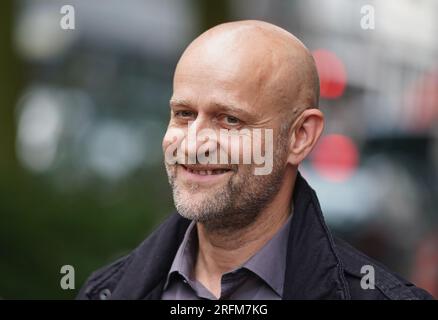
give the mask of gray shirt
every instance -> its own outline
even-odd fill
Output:
[[[287,247],[291,217],[290,215],[287,221],[274,236],[255,254],[241,266],[229,272],[222,275],[221,282],[221,295],[219,299],[242,300],[278,300],[282,298],[284,281],[285,276]],[[193,275],[198,247],[198,240],[196,223],[192,222],[189,226],[186,232],[183,240],[177,252],[167,277],[162,296],[162,300],[196,300],[205,299],[214,300],[216,298],[208,289],[195,279]]]

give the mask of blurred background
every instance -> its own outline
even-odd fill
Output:
[[[131,251],[173,210],[170,190],[162,163],[161,140],[167,126],[173,71],[179,56],[191,40],[208,28],[222,22],[241,19],[259,19],[274,23],[297,35],[314,53],[321,79],[321,107],[327,119],[325,134],[301,170],[318,194],[328,223],[335,232],[360,249],[438,297],[438,2],[433,0],[384,0],[277,0],[213,1],[191,0],[100,0],[30,1],[1,1],[0,13],[0,297],[10,299],[74,298],[85,279],[93,270]],[[60,285],[62,265],[72,265],[75,269],[76,290],[62,290]],[[60,27],[61,7],[66,4],[74,6],[75,30],[64,30]]]

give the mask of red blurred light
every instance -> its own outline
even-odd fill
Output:
[[[329,99],[335,99],[341,97],[345,90],[347,78],[346,70],[342,61],[332,52],[328,50],[323,49],[319,49],[312,52],[313,57],[314,57],[320,81],[320,93],[321,97]]]
[[[432,71],[424,74],[406,90],[404,101],[406,105],[405,109],[407,110],[405,120],[408,128],[414,131],[422,131],[430,128],[438,123],[438,71]]]
[[[311,162],[315,170],[323,177],[334,182],[341,182],[347,180],[357,170],[359,159],[359,154],[358,149],[353,141],[347,136],[336,134],[330,134],[332,135],[323,136],[320,141],[316,146],[311,156]]]

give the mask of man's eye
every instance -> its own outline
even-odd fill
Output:
[[[231,116],[226,116],[225,115],[224,120],[227,125],[236,125],[240,124],[240,120],[238,118]]]
[[[190,118],[194,116],[194,113],[192,111],[182,110],[178,110],[180,111],[175,111],[175,116],[181,118]]]

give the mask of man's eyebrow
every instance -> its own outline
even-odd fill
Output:
[[[182,99],[178,99],[172,98],[171,100],[170,98],[169,105],[172,106],[189,106],[187,107],[191,106],[191,103],[189,101]]]
[[[257,116],[249,112],[230,103],[213,102],[209,105],[216,111],[220,111],[234,114],[245,117],[249,119],[253,119]],[[169,103],[171,107],[181,106],[186,107],[192,107],[192,104],[187,100],[183,99],[173,98],[174,99],[170,99]]]

